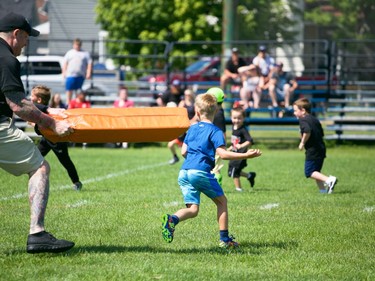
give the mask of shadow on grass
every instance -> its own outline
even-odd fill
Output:
[[[284,242],[283,241],[279,242],[244,242],[240,244],[240,248],[230,251],[218,247],[214,247],[184,248],[163,247],[147,246],[120,246],[112,245],[90,246],[77,246],[70,251],[70,254],[93,253],[108,253],[106,254],[115,253],[127,252],[144,253],[160,253],[193,254],[202,254],[206,253],[213,254],[227,254],[233,252],[237,254],[255,254],[259,255],[271,249],[290,250],[294,249],[298,247],[298,243],[294,241],[288,241]]]

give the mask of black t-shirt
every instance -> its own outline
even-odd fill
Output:
[[[310,133],[310,137],[305,144],[305,148],[306,150],[305,154],[306,156],[306,160],[313,160],[322,159],[326,157],[326,149],[325,144],[323,139],[324,133],[321,124],[318,119],[310,114],[308,114],[305,116],[300,118],[299,121],[301,135],[304,133]]]
[[[232,148],[233,146],[232,151],[238,152],[239,153],[243,153],[247,151],[249,147],[242,148],[237,150],[235,147],[236,144],[242,144],[247,141],[248,141],[252,144],[253,144],[253,140],[245,126],[243,126],[237,129],[232,129],[231,142]],[[246,161],[247,163],[246,159],[242,159],[240,160],[230,160],[229,162],[229,166],[231,167],[235,167],[241,169],[247,166]]]
[[[226,126],[225,119],[224,110],[220,105],[220,107],[217,111],[214,117],[213,124],[220,129],[225,133],[226,131]]]
[[[238,60],[238,64],[234,64],[232,60],[233,59],[229,59],[226,64],[226,67],[224,67],[232,73],[238,73],[238,68],[244,66],[248,65],[247,64],[243,58],[239,58]]]
[[[0,38],[0,115],[12,117],[13,113],[6,101],[4,93],[9,91],[24,92],[23,84],[20,78],[20,63],[14,55],[10,47],[4,39]]]
[[[178,90],[178,93],[173,93],[170,91],[165,92],[161,97],[164,104],[165,105],[167,105],[167,103],[172,102],[176,103],[177,106],[182,99],[183,97],[183,90]]]

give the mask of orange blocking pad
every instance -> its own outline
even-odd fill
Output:
[[[74,132],[68,136],[64,137],[58,137],[51,129],[41,129],[42,134],[49,140],[53,142],[101,143],[114,142],[147,142],[170,141],[176,138],[187,131],[190,124],[187,114],[187,110],[183,108],[151,107],[145,108],[96,108],[74,109],[64,111],[69,116],[65,119],[73,124]],[[51,116],[57,120],[63,119],[58,116]]]

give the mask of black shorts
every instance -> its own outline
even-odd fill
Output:
[[[239,178],[243,169],[247,166],[247,164],[246,160],[242,160],[238,161],[230,161],[228,168],[228,176],[234,178]]]

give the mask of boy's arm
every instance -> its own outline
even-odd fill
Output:
[[[244,153],[240,153],[229,151],[226,150],[225,146],[221,146],[216,149],[216,153],[224,160],[238,160],[250,158],[253,158],[261,156],[262,152],[258,149],[251,149]]]
[[[251,142],[249,141],[245,141],[244,143],[240,144],[237,145],[236,149],[249,148],[247,147],[251,146]]]
[[[301,139],[299,146],[300,151],[301,150],[305,147],[304,146],[310,137],[311,134],[309,133],[303,133]]]
[[[181,154],[185,159],[186,157],[187,151],[187,147],[186,143],[183,143],[182,147],[181,148]]]

